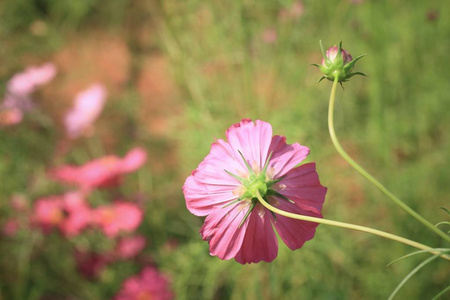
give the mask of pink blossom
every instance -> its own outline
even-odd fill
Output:
[[[55,65],[52,63],[47,63],[38,67],[34,66],[30,66],[23,72],[15,74],[8,82],[7,87],[7,92],[14,95],[27,96],[35,91],[38,87],[47,83],[51,81],[55,76],[57,72]]]
[[[114,252],[115,256],[120,259],[128,259],[133,257],[140,253],[145,247],[146,243],[146,239],[144,236],[140,235],[135,235],[137,236],[126,237],[122,238],[118,243],[116,248]]]
[[[42,198],[36,200],[33,211],[32,216],[32,222],[43,229],[44,232],[49,232],[51,229],[60,225],[64,218],[63,203],[61,196],[48,196],[50,197]]]
[[[66,216],[60,223],[59,227],[64,234],[68,236],[75,236],[81,233],[81,231],[85,228],[91,223],[91,219],[92,213],[91,208],[88,206],[82,193],[75,192],[71,192],[64,195],[63,202],[63,208]]]
[[[3,225],[3,234],[7,236],[14,236],[20,229],[20,224],[17,219],[9,218]]]
[[[57,72],[54,64],[50,63],[47,63],[38,67],[30,66],[23,72],[15,74],[7,83],[6,92],[3,101],[0,105],[0,125],[14,125],[22,121],[24,112],[32,109],[33,105],[30,96],[38,87],[47,83],[53,79]]]
[[[139,226],[142,221],[143,217],[143,213],[141,209],[136,205],[128,202],[123,202],[119,201],[109,205],[101,206],[97,208],[93,211],[93,223],[100,227],[106,236],[110,237],[114,237],[121,232],[132,232]]]
[[[275,28],[268,28],[264,30],[262,34],[262,38],[265,43],[270,44],[275,43],[277,39],[277,32]]]
[[[78,271],[85,277],[89,279],[96,279],[104,269],[107,265],[107,264],[111,262],[111,258],[107,255],[99,253],[80,250],[75,250],[74,256],[77,268]]]
[[[103,109],[105,102],[107,93],[105,87],[100,84],[93,84],[87,89],[81,92],[76,96],[74,106],[68,113],[65,118],[64,121],[67,133],[70,138],[74,139],[78,137],[87,129],[92,126],[92,125],[99,116]]]
[[[283,20],[296,19],[300,18],[304,13],[305,10],[304,5],[301,1],[296,1],[287,9],[282,9],[279,13],[279,18]]]
[[[114,299],[119,300],[163,300],[174,299],[174,294],[170,290],[169,281],[155,269],[151,267],[146,267],[139,275],[128,278],[123,284],[121,289]]]
[[[140,168],[146,161],[147,155],[146,151],[141,148],[134,148],[126,154],[126,156],[122,159],[114,155],[106,156],[89,162],[81,166],[63,166],[50,171],[50,176],[54,179],[63,182],[76,185],[83,189],[88,191],[94,188],[116,186],[120,184],[121,176],[126,173],[130,173]]]
[[[285,141],[285,137],[276,135],[272,137],[272,128],[270,124],[259,120],[255,122],[245,119],[232,126],[226,132],[228,142],[220,139],[213,143],[210,152],[186,181],[183,187],[187,208],[196,216],[206,216],[205,222],[200,232],[204,240],[209,242],[211,255],[217,256],[221,259],[234,259],[242,264],[262,261],[271,262],[277,255],[278,247],[274,227],[283,241],[292,250],[301,248],[305,242],[313,238],[317,224],[288,218],[271,212],[261,205],[256,197],[256,191],[272,205],[287,212],[317,217],[322,217],[320,213],[327,190],[320,184],[314,162],[298,166],[309,153],[309,149],[297,143],[289,145]]]

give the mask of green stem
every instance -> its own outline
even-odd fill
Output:
[[[379,230],[363,226],[347,223],[337,221],[314,217],[296,214],[284,211],[277,208],[271,205],[263,199],[258,191],[256,191],[256,195],[260,203],[266,208],[273,212],[286,217],[299,220],[323,224],[354,230],[368,233],[372,234],[388,239],[392,240],[414,247],[418,249],[425,250],[433,254],[438,255],[450,261],[450,257],[447,255],[441,255],[440,251],[433,250],[433,248],[425,245],[402,237]]]
[[[378,181],[366,171],[349,156],[341,146],[339,142],[335,133],[334,126],[333,117],[336,88],[338,83],[337,76],[333,84],[330,97],[328,116],[328,123],[330,136],[334,146],[340,155],[357,171],[364,177],[368,180],[390,199],[417,220],[434,232],[439,235],[448,242],[450,242],[450,237],[444,232],[437,228],[432,224],[394,195]]]

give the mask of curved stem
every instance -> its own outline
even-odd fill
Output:
[[[314,217],[296,214],[284,211],[277,208],[271,205],[261,197],[259,191],[256,191],[256,194],[259,201],[263,206],[271,211],[280,215],[294,219],[316,223],[324,224],[334,226],[368,233],[372,234],[399,242],[419,249],[424,250],[436,255],[440,255],[445,259],[450,260],[450,257],[447,255],[442,255],[440,251],[433,250],[433,248],[425,245],[402,237],[379,230],[363,226],[347,223],[337,221]]]
[[[434,232],[439,235],[448,242],[450,242],[450,236],[436,227],[412,209],[402,201],[394,195],[378,181],[366,171],[349,156],[341,146],[337,138],[334,128],[333,116],[335,99],[336,89],[338,83],[337,76],[333,83],[333,84],[330,96],[329,108],[328,113],[328,123],[330,136],[334,146],[340,155],[357,171],[364,177],[368,180],[390,199],[417,220]]]

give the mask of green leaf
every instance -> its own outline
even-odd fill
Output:
[[[425,260],[421,263],[415,268],[405,276],[405,277],[399,284],[391,294],[388,300],[392,300],[404,284],[415,274],[422,268],[426,265],[432,261],[436,259],[442,255],[442,252],[441,254],[437,254]]]
[[[434,297],[433,296],[432,300],[437,300],[447,292],[450,291],[450,285],[448,286],[438,294]]]

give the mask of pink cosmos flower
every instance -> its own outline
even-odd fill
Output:
[[[78,137],[95,122],[103,109],[105,102],[107,93],[105,87],[100,84],[93,84],[87,89],[81,92],[76,96],[74,106],[67,114],[64,120],[67,134],[70,138],[74,139]]]
[[[140,253],[145,247],[146,243],[146,239],[144,236],[140,235],[135,235],[137,236],[126,237],[120,240],[119,241],[114,252],[114,256],[120,259],[128,259],[133,257]]]
[[[271,262],[277,255],[278,247],[274,227],[283,241],[292,250],[301,248],[305,242],[313,238],[317,224],[288,218],[271,212],[261,205],[256,197],[257,192],[272,205],[287,212],[317,217],[323,217],[320,213],[327,190],[320,184],[314,162],[298,166],[309,153],[309,149],[297,143],[290,145],[285,143],[285,137],[276,135],[272,137],[272,129],[271,124],[257,120],[254,124],[251,120],[246,119],[232,126],[226,132],[228,142],[220,139],[213,143],[210,152],[186,181],[183,187],[187,208],[196,216],[207,216],[200,232],[204,240],[209,242],[211,255],[217,256],[221,259],[234,259],[242,264],[262,261]]]
[[[140,168],[146,161],[147,155],[146,151],[141,148],[134,148],[126,154],[126,156],[122,159],[114,155],[106,156],[89,162],[81,166],[63,166],[50,171],[50,175],[53,179],[67,183],[74,184],[78,186],[85,191],[89,191],[95,188],[104,187],[116,186],[120,184],[121,176],[126,173],[130,173]]]
[[[0,125],[14,125],[19,123],[22,121],[24,112],[32,109],[33,105],[30,96],[38,87],[47,83],[53,79],[57,71],[55,65],[51,63],[47,63],[38,67],[33,66],[29,67],[23,72],[15,74],[7,83],[6,92],[3,101],[0,105]]]
[[[67,236],[75,236],[80,234],[82,230],[86,228],[91,222],[92,216],[92,211],[85,201],[85,199],[82,193],[76,192],[71,192],[64,195],[63,202],[63,206],[64,212],[66,216],[59,225],[59,227],[63,233]]]
[[[115,300],[162,300],[168,300],[174,298],[174,294],[170,290],[169,281],[163,276],[155,269],[151,267],[146,267],[139,275],[131,277],[124,282],[122,288],[116,296]]]
[[[55,65],[52,63],[47,63],[38,67],[34,66],[30,66],[23,72],[15,74],[8,82],[7,87],[7,92],[14,95],[27,96],[35,91],[38,87],[47,83],[51,81],[55,76],[57,72]]]
[[[93,211],[93,223],[99,226],[107,237],[114,237],[122,231],[127,232],[132,232],[139,226],[142,221],[143,217],[143,213],[141,209],[136,205],[132,203],[126,202],[122,202],[118,201],[110,205],[105,206],[101,206],[97,208]]]
[[[79,250],[75,250],[74,256],[77,268],[77,269],[85,278],[92,279],[96,279],[110,262],[111,262],[111,258],[107,255],[99,253]]]
[[[41,198],[35,201],[32,217],[32,223],[42,228],[45,233],[48,233],[51,229],[60,225],[64,218],[64,214],[63,207],[62,197],[58,196],[49,196],[51,197]]]
[[[17,233],[20,229],[20,224],[18,220],[13,218],[9,218],[3,225],[3,234],[10,237],[16,235]]]

